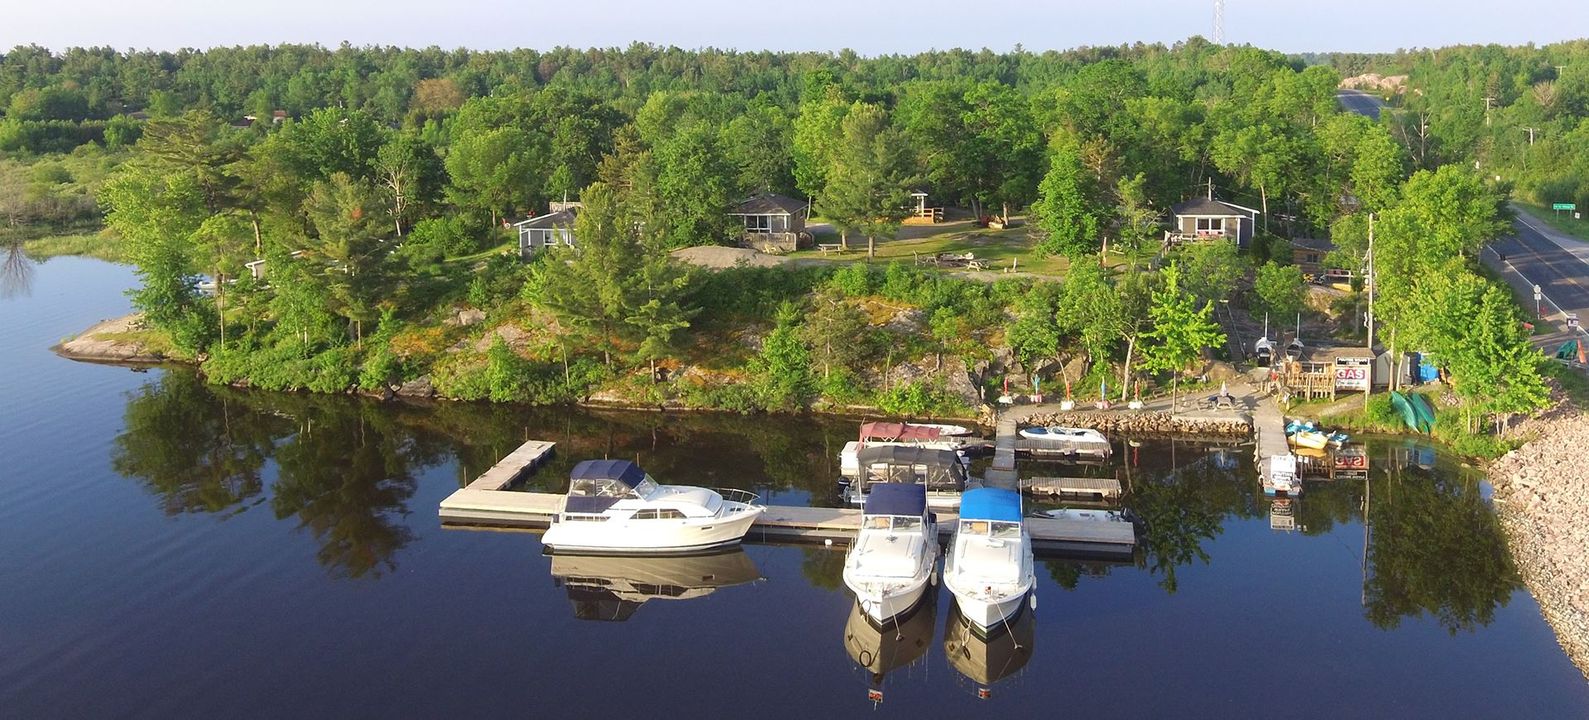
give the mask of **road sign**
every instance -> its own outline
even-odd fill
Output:
[[[1541,285],[1535,284],[1532,291],[1535,300],[1537,301],[1541,299],[1542,295],[1542,290]]]
[[[1579,316],[1575,313],[1566,313],[1567,326],[1570,328],[1579,328]]]
[[[1555,203],[1551,206],[1553,210],[1562,211],[1572,211],[1577,209],[1575,203]]]

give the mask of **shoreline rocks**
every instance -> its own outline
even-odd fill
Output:
[[[82,361],[112,363],[147,364],[167,362],[172,359],[159,352],[151,350],[141,342],[104,336],[135,332],[139,327],[142,315],[137,312],[120,317],[102,320],[74,337],[52,346],[51,350],[62,357]]]
[[[1501,524],[1520,573],[1569,658],[1589,679],[1589,512],[1589,472],[1585,471],[1581,449],[1589,446],[1589,415],[1564,402],[1519,426],[1517,431],[1534,437],[1530,442],[1500,458],[1491,466],[1490,479]]]
[[[1253,431],[1251,421],[1245,416],[1202,416],[1152,411],[1117,412],[1113,411],[1071,411],[1067,412],[1036,412],[1026,416],[1020,423],[1027,426],[1061,426],[1090,428],[1106,433],[1147,434],[1180,434],[1209,436],[1250,435]]]

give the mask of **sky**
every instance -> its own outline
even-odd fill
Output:
[[[72,46],[109,46],[121,49],[180,49],[245,44],[311,43],[484,49],[624,46],[636,41],[687,48],[714,47],[747,50],[851,50],[870,55],[954,48],[1009,50],[1018,44],[1031,51],[1138,42],[1172,43],[1195,34],[1212,37],[1213,0],[974,0],[970,2],[851,0],[652,0],[641,2],[590,0],[256,0],[245,3],[216,0],[0,0],[0,51],[21,44],[37,44],[58,50]],[[1589,35],[1589,3],[1578,0],[1513,0],[1503,3],[1450,0],[1226,0],[1225,41],[1290,52],[1323,51],[1378,51],[1475,43],[1542,44]]]

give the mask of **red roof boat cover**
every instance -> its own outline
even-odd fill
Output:
[[[859,439],[862,443],[869,440],[893,442],[907,442],[933,440],[938,438],[942,434],[938,428],[913,425],[897,422],[869,422],[861,425]]]

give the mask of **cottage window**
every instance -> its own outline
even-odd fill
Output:
[[[747,215],[745,218],[745,231],[748,233],[771,233],[771,217],[766,215]]]
[[[573,246],[573,237],[571,231],[565,228],[556,231],[558,237],[564,245],[571,247]]]
[[[1224,234],[1224,218],[1203,218],[1201,217],[1196,219],[1196,229],[1199,234]]]

